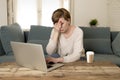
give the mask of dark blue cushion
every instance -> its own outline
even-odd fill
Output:
[[[84,39],[84,46],[86,51],[94,51],[95,53],[106,54],[112,54],[111,45],[110,44],[110,40],[106,39]]]
[[[12,24],[8,26],[1,26],[0,32],[0,36],[2,44],[6,54],[9,55],[13,54],[12,49],[10,43],[10,41],[23,42],[24,42],[24,36],[20,26],[16,23]]]
[[[15,57],[12,55],[3,55],[5,56],[0,56],[0,63],[9,62],[15,62]]]
[[[120,66],[120,57],[115,55],[102,54],[95,54],[94,59],[96,61],[101,61],[105,62],[103,61],[112,62],[112,63],[117,65]]]
[[[113,51],[116,55],[120,56],[120,31],[112,43],[112,47]]]
[[[95,39],[110,39],[110,28],[108,27],[93,27],[95,28],[91,27],[80,27],[84,32],[84,38],[87,39],[92,39],[90,38]]]
[[[108,27],[93,27],[95,28],[89,27],[79,27],[83,30],[84,34],[84,47],[86,51],[88,50],[92,50],[96,52],[96,53],[109,54],[113,54],[111,47],[111,43],[110,32],[110,28]]]
[[[28,40],[49,40],[52,28],[53,27],[48,27],[36,25],[32,25],[30,31],[29,35],[28,36]]]

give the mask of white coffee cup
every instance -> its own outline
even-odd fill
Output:
[[[93,63],[94,59],[94,52],[92,51],[87,51],[86,53],[87,59],[87,63]]]

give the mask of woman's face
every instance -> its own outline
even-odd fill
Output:
[[[70,24],[70,20],[68,20],[68,21],[63,18],[60,18],[58,22],[60,22],[61,26],[60,31],[62,33],[68,32],[67,31],[70,27],[69,28]]]

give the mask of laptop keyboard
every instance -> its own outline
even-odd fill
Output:
[[[50,62],[48,63],[47,64],[47,68],[50,68],[54,66],[52,65],[56,63]]]
[[[51,65],[47,65],[47,68],[51,68],[52,66]]]

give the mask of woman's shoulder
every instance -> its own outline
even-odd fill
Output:
[[[74,37],[77,38],[75,37],[79,38],[79,37],[83,36],[83,33],[82,29],[76,26],[75,27],[75,28],[73,32]]]
[[[78,34],[83,34],[83,31],[80,27],[76,26],[75,27],[75,32]]]

